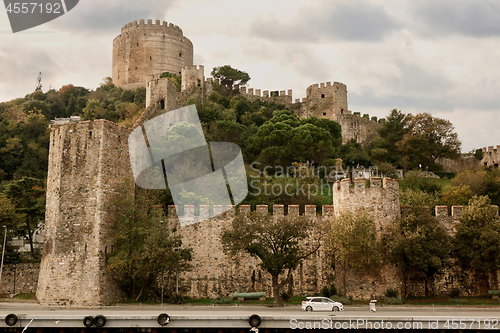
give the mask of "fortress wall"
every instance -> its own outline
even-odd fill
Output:
[[[113,243],[112,231],[110,219],[114,211],[110,201],[118,188],[126,179],[131,177],[130,162],[128,152],[128,138],[129,130],[106,120],[95,120],[53,127],[50,138],[49,165],[47,185],[46,221],[44,246],[36,297],[42,305],[71,304],[76,306],[89,307],[104,304],[119,298],[120,292],[105,270],[105,258]]]
[[[247,255],[242,256],[238,265],[223,252],[221,237],[223,230],[230,227],[234,214],[234,210],[228,211],[216,217],[197,223],[190,223],[199,217],[193,215],[194,209],[184,210],[190,212],[188,216],[181,216],[180,221],[181,227],[179,231],[182,237],[183,246],[193,248],[193,271],[182,273],[181,277],[189,288],[187,296],[203,298],[207,297],[228,296],[235,292],[263,291],[272,296],[271,276],[260,268],[259,261]],[[322,287],[333,282],[333,273],[325,248],[321,247],[318,253],[305,260],[293,274],[293,292],[298,295],[319,293]],[[316,206],[306,206],[306,215],[318,220],[326,217],[316,215]],[[273,217],[279,218],[284,216],[284,205],[273,205]],[[298,215],[298,206],[292,205],[288,207],[288,215]],[[258,205],[257,211],[267,215],[268,205]],[[250,212],[250,206],[242,205],[238,207],[241,213]],[[323,206],[323,212],[331,217],[331,206]],[[180,223],[175,215],[169,214],[172,223]],[[169,212],[175,211],[174,206],[169,206]]]
[[[184,66],[193,64],[193,44],[188,38],[184,36],[182,30],[177,26],[156,20],[153,24],[152,20],[145,21],[141,19],[139,22],[134,21],[125,25],[122,29],[120,34],[113,41],[112,74],[113,82],[116,86],[131,89],[146,85],[145,79],[148,75],[155,74],[160,74],[164,72],[179,74]]]
[[[377,135],[377,129],[382,125],[374,121],[361,117],[357,115],[349,114],[336,114],[332,120],[334,120],[340,124],[342,129],[342,143],[345,144],[349,141],[353,139],[358,143],[362,144],[366,144],[376,139]]]
[[[2,278],[0,286],[0,294],[11,294],[31,293],[36,292],[38,279],[39,275],[40,265],[39,263],[18,263],[16,264],[4,264],[2,274]]]

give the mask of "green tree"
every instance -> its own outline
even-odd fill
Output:
[[[163,214],[161,207],[155,206],[159,201],[158,193],[154,191],[147,191],[135,188],[135,195],[133,185],[126,183],[118,192],[113,205],[116,211],[113,227],[115,239],[115,245],[107,260],[107,269],[111,272],[121,288],[129,298],[137,300],[143,295],[149,295],[153,294],[157,297],[161,295],[161,288],[162,270],[167,277],[167,281],[172,281],[171,277],[183,271],[190,269],[190,262],[192,258],[192,249],[183,248],[180,236],[176,234],[176,230],[167,220]],[[169,288],[167,295],[172,295],[172,283]],[[159,221],[164,221],[163,226]]]
[[[33,244],[33,234],[34,230],[44,223],[45,213],[45,181],[39,179],[28,177],[23,177],[22,179],[10,182],[5,185],[4,194],[14,203],[18,221],[15,226],[18,237],[27,237],[29,241],[32,259],[38,259],[38,254],[35,250]]]
[[[437,194],[433,193],[426,192],[419,189],[408,188],[400,190],[400,202],[401,206],[420,207],[426,207],[432,212],[437,204],[438,206],[441,202],[439,197]]]
[[[68,103],[66,109],[66,116],[69,117],[80,113],[80,109],[78,107],[76,99],[74,95],[71,95],[68,101]]]
[[[404,156],[408,156],[412,162],[412,166],[415,168],[420,164],[424,170],[431,170],[435,165],[436,159],[440,157],[457,158],[460,156],[461,143],[458,139],[458,135],[454,131],[454,127],[450,121],[444,119],[432,117],[429,113],[422,113],[414,116],[410,114],[407,117],[407,122],[405,125],[407,132],[397,144]]]
[[[243,71],[233,68],[229,65],[222,66],[213,68],[211,74],[214,79],[220,79],[220,85],[224,87],[230,96],[232,97],[235,91],[234,86],[245,85],[250,79],[249,74]]]
[[[300,262],[314,253],[319,249],[321,237],[324,233],[324,227],[320,222],[316,222],[304,216],[289,216],[276,219],[272,216],[253,212],[248,215],[237,214],[230,227],[223,232],[222,239],[224,251],[238,261],[238,254],[246,253],[260,260],[260,267],[272,276],[272,287],[275,306],[279,306],[281,302],[280,297],[280,289],[290,281],[293,270],[297,268]],[[284,277],[280,283],[278,277],[284,273]]]
[[[441,195],[441,200],[444,205],[448,206],[461,205],[465,205],[469,202],[473,195],[472,191],[468,185],[463,185],[446,189]]]
[[[334,151],[334,144],[340,144],[338,137],[332,137],[331,132],[336,133],[336,123],[332,121],[327,120],[320,122],[315,119],[299,120],[295,114],[291,111],[285,110],[273,111],[273,117],[261,126],[259,128],[256,134],[250,139],[249,149],[255,152],[259,157],[259,161],[270,166],[289,166],[293,162],[307,161],[321,164],[326,159],[330,157]]]
[[[457,225],[454,240],[454,254],[463,269],[467,270],[471,269],[474,273],[476,282],[470,288],[477,288],[480,294],[485,295],[488,289],[495,289],[498,284],[497,272],[500,267],[500,248],[498,245],[500,242],[500,222],[495,209],[491,205],[490,199],[486,196],[475,196],[469,201],[469,205],[464,208],[460,221],[461,223]],[[489,286],[489,273],[493,278],[493,285]]]
[[[485,178],[488,172],[484,170],[472,171],[474,170],[465,170],[459,173],[450,181],[453,185],[458,187],[463,186],[468,186],[472,192],[472,193],[476,195],[480,195],[484,194],[485,188],[485,183],[484,185]]]
[[[433,283],[435,278],[444,268],[449,257],[450,245],[450,238],[446,230],[435,217],[430,214],[429,210],[424,207],[413,207],[410,211],[390,225],[384,235],[383,240],[384,246],[387,252],[388,258],[399,270],[402,283],[402,288],[401,293],[402,297],[407,297],[407,292],[406,287],[408,283],[417,282],[425,282],[425,292],[427,297],[429,291],[428,282]]]
[[[382,124],[382,126],[377,131],[380,137],[374,143],[372,150],[372,157],[379,162],[384,162],[403,167],[405,162],[402,159],[401,151],[396,143],[400,142],[408,131],[407,125],[408,119],[405,114],[400,111],[393,109]]]
[[[359,274],[366,274],[380,266],[381,262],[380,249],[379,242],[377,241],[372,219],[366,212],[359,214],[351,212],[342,212],[332,223],[331,231],[328,240],[332,253],[336,261],[340,262],[342,268],[343,280],[343,295],[347,294],[346,274],[349,269]]]

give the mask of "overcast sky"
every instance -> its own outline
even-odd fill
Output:
[[[194,44],[195,64],[205,65],[205,76],[209,77],[212,67],[227,64],[250,73],[249,87],[264,90],[293,90],[293,98],[304,98],[307,86],[314,83],[339,81],[347,85],[349,110],[384,118],[394,107],[405,113],[429,112],[434,116],[450,120],[455,126],[464,152],[500,143],[500,1],[429,0],[369,1],[361,0],[331,1],[307,1],[165,0],[150,1],[124,0],[80,0],[79,4],[67,14],[48,23],[16,34],[12,33],[5,8],[0,8],[0,102],[23,96],[35,90],[38,71],[43,73],[43,92],[69,83],[91,89],[97,88],[104,78],[111,75],[112,41],[126,22],[142,19],[164,20],[178,25]]]

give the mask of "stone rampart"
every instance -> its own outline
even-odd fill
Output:
[[[333,119],[341,125],[342,131],[342,139],[343,145],[350,141],[354,139],[358,143],[363,144],[367,144],[375,140],[377,136],[377,129],[381,127],[381,124],[377,122],[357,115],[351,114],[334,114]]]
[[[230,295],[235,292],[264,291],[271,296],[271,276],[260,268],[258,260],[249,256],[243,256],[238,265],[224,253],[221,241],[221,235],[224,230],[229,227],[234,217],[234,208],[216,217],[196,223],[193,222],[201,218],[194,215],[194,206],[184,207],[185,214],[178,219],[175,214],[176,208],[169,205],[169,218],[173,220],[172,223],[180,223],[179,231],[182,237],[183,246],[193,248],[193,270],[180,275],[189,289],[187,295],[193,297],[213,297]],[[298,295],[302,295],[318,293],[323,286],[333,282],[333,271],[323,245],[317,253],[305,260],[293,274],[293,292]],[[323,216],[316,214],[316,206],[305,206],[305,215],[317,220],[332,217],[332,206],[323,206]],[[285,209],[284,205],[273,205],[272,209],[274,218],[284,217]],[[287,210],[287,215],[299,215],[299,206],[290,205]],[[263,214],[268,214],[268,205],[259,205],[256,210]],[[238,207],[241,213],[250,213],[250,206],[242,205]],[[203,217],[204,211],[208,211],[208,206],[200,206],[200,216]],[[223,208],[215,206],[214,209]]]
[[[7,264],[3,266],[2,277],[0,287],[0,294],[4,294],[15,295],[23,293],[32,293],[36,292],[40,268],[40,263],[18,263],[16,264]]]

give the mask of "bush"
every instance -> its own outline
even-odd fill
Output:
[[[336,295],[332,295],[334,296],[329,297],[333,300],[337,302],[339,302],[345,305],[350,305],[350,300],[345,297],[343,297]]]
[[[335,288],[334,284],[329,285],[331,286],[324,286],[321,291],[321,295],[324,297],[330,297],[337,294],[336,288]]]
[[[458,298],[460,295],[460,289],[456,288],[451,288],[449,292],[449,296],[452,298]]]
[[[280,295],[281,299],[285,302],[289,302],[288,301],[292,296],[291,294],[286,291],[284,291],[280,293]]]
[[[177,294],[174,294],[168,299],[169,303],[174,304],[182,304],[184,303],[184,299],[181,295]]]
[[[469,303],[469,300],[465,299],[453,298],[455,299],[450,299],[449,302],[453,304],[465,304]]]
[[[402,304],[402,299],[397,297],[385,297],[384,302],[387,304],[391,304],[393,305],[398,304]]]
[[[395,288],[387,288],[385,292],[385,297],[388,298],[397,298],[398,296],[398,290]]]
[[[214,305],[215,304],[230,304],[232,302],[232,298],[228,297],[220,296],[213,300]]]

